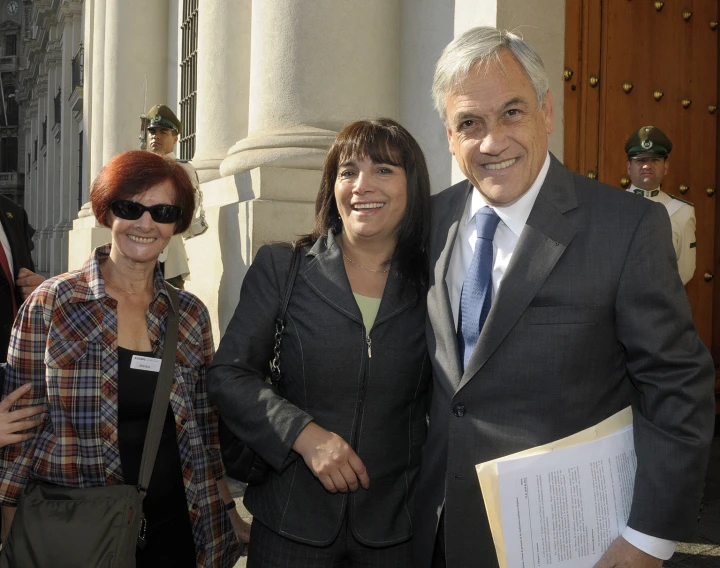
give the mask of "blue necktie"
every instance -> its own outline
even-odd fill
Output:
[[[485,206],[476,213],[477,239],[471,264],[463,283],[458,320],[458,342],[464,370],[467,365],[490,309],[492,296],[493,238],[500,219],[495,211],[489,207]]]

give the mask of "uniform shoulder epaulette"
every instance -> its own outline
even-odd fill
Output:
[[[671,198],[679,201],[688,205],[692,207],[694,207],[693,203],[670,194],[670,196]]]

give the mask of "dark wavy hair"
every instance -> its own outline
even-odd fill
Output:
[[[105,165],[93,183],[90,194],[90,199],[94,215],[100,224],[110,228],[110,206],[113,201],[121,199],[130,199],[165,181],[170,181],[175,189],[174,204],[182,210],[181,216],[175,224],[174,234],[182,233],[189,227],[193,217],[195,202],[195,190],[184,168],[172,159],[163,157],[148,151],[134,150],[116,155]]]
[[[394,120],[386,118],[380,118],[354,122],[345,126],[336,138],[327,155],[315,207],[316,215],[313,231],[299,239],[295,246],[310,246],[331,230],[335,235],[342,231],[342,223],[335,198],[335,184],[340,164],[351,158],[366,158],[375,163],[389,164],[404,168],[407,181],[407,206],[397,231],[397,243],[393,258],[403,284],[411,283],[420,298],[428,289],[428,273],[427,248],[430,226],[430,183],[424,155],[418,143],[406,129]]]

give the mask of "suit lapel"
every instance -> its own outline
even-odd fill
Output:
[[[576,232],[576,226],[564,216],[566,212],[577,207],[574,186],[567,170],[551,156],[552,163],[546,179],[540,191],[518,242],[487,319],[459,386],[460,389],[478,372],[496,350],[525,311],[572,240]]]
[[[300,269],[300,275],[314,292],[325,302],[348,317],[363,324],[362,316],[353,296],[349,281],[344,266],[341,249],[337,244],[333,235],[330,231],[327,238],[319,238],[310,251],[309,255],[314,256],[305,269]]]
[[[448,206],[443,210],[433,210],[432,228],[435,233],[431,243],[430,260],[431,282],[427,304],[428,316],[435,341],[435,357],[447,359],[437,367],[447,369],[449,378],[457,387],[458,379],[462,374],[462,366],[457,341],[457,335],[446,280],[452,253],[468,196],[473,187],[466,181],[447,190],[456,194],[447,200]]]
[[[328,304],[348,317],[364,325],[362,315],[356,302],[346,273],[341,250],[336,241],[334,235],[329,233],[326,246],[323,239],[318,239],[309,253],[315,257],[301,275],[313,291]],[[417,299],[417,294],[412,285],[408,284],[401,289],[401,280],[394,269],[394,260],[390,270],[377,315],[375,319],[374,326],[390,319],[416,303]]]

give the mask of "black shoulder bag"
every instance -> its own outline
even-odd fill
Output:
[[[164,349],[143,449],[137,486],[123,484],[84,488],[70,488],[29,479],[19,501],[9,535],[0,552],[0,567],[49,568],[105,567],[114,568],[135,568],[135,547],[144,543],[145,519],[141,508],[151,477],[163,429],[173,379],[177,348],[179,303],[177,290],[168,285],[168,292],[173,309],[168,310]]]
[[[260,484],[268,477],[269,465],[243,441],[237,438],[220,417],[218,426],[221,454],[227,476],[248,484]],[[301,250],[299,247],[294,250],[285,290],[275,324],[275,343],[273,353],[273,357],[270,362],[270,383],[275,389],[281,380],[280,363],[280,351],[287,309],[300,263],[299,258]]]

